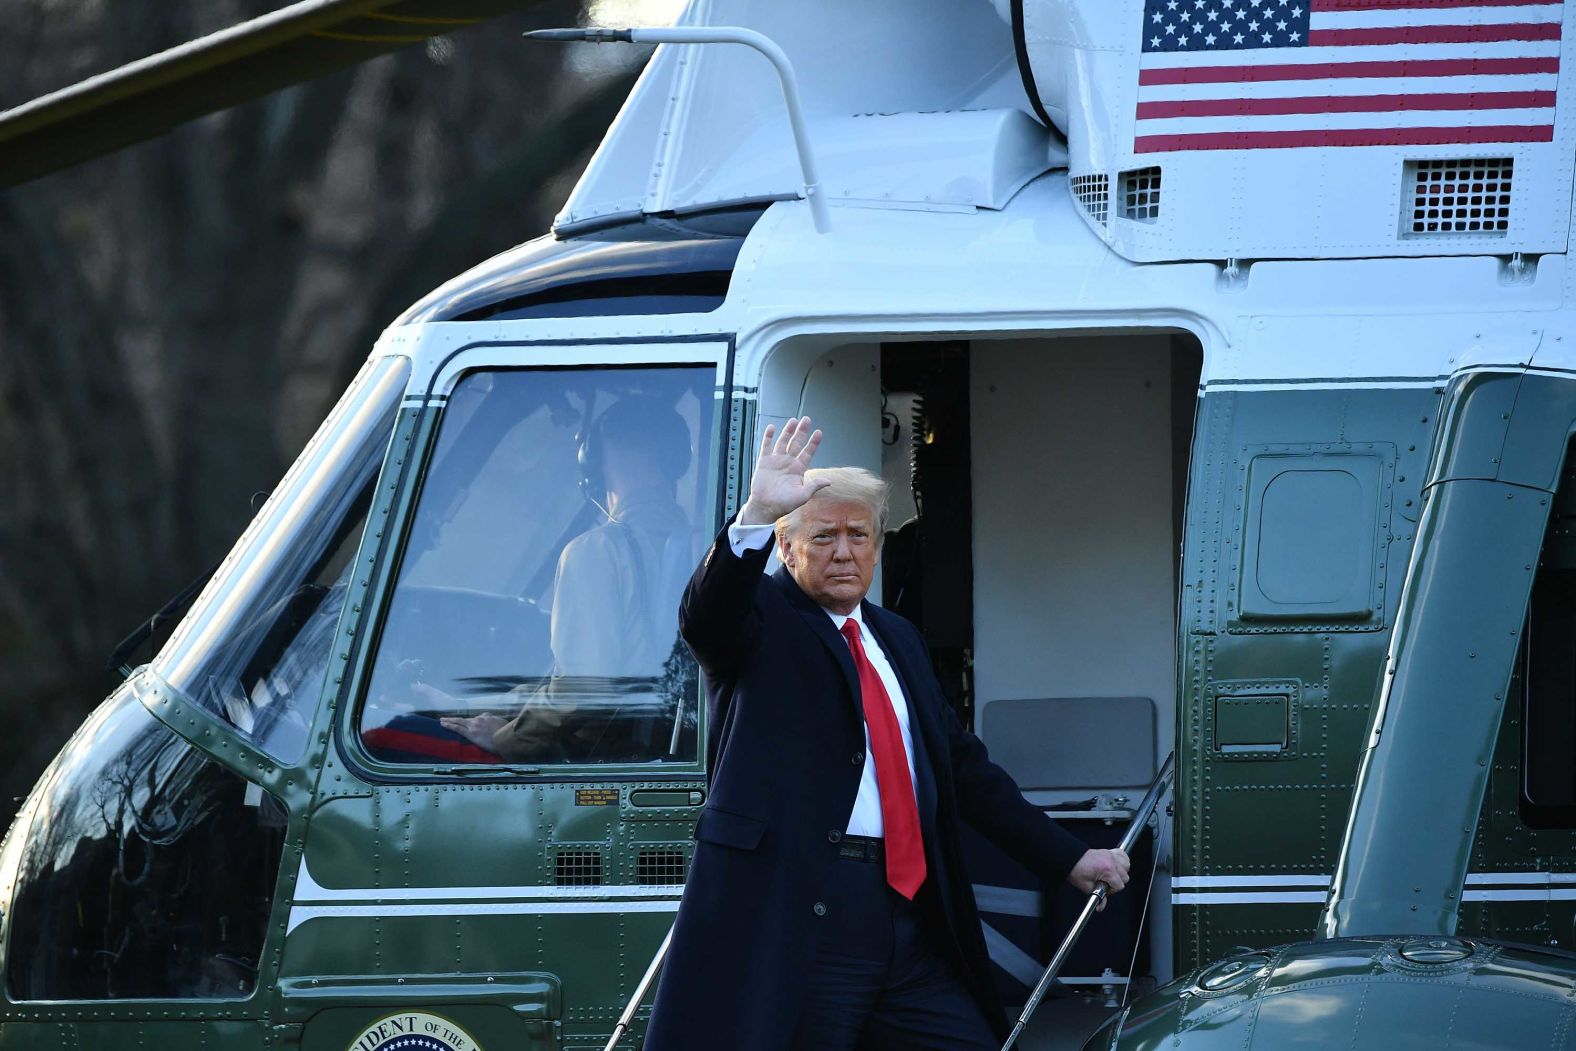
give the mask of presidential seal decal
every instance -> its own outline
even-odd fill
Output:
[[[384,1017],[366,1027],[348,1047],[346,1051],[482,1051],[481,1046],[467,1033],[452,1021],[433,1014],[421,1012],[403,1012]]]

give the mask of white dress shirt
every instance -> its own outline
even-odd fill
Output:
[[[866,655],[881,681],[898,722],[909,771],[911,789],[917,786],[909,713],[900,682],[875,634],[862,623],[862,609],[858,607],[849,615],[838,614],[823,608],[840,634],[845,621],[852,619],[859,625],[861,641]],[[870,745],[869,728],[865,726],[865,757],[860,784],[846,828],[848,834],[880,838],[885,835],[879,784]],[[734,554],[741,557],[747,551],[762,549],[772,542],[774,525],[742,525],[735,523],[729,527],[729,544]]]

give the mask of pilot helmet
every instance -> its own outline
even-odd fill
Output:
[[[579,435],[578,459],[581,491],[594,502],[605,507],[607,496],[604,466],[609,445],[641,446],[650,450],[663,477],[670,483],[676,482],[689,468],[692,457],[689,427],[676,409],[662,399],[648,394],[631,394],[615,402],[594,419]]]

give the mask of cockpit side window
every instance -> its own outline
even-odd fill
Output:
[[[349,390],[154,665],[169,682],[237,728],[268,753],[287,764],[300,758],[326,675],[332,643],[349,584],[349,576],[409,370],[407,358],[382,358],[370,364]]]
[[[471,372],[456,385],[442,420],[379,637],[359,724],[361,744],[371,758],[390,764],[639,764],[643,767],[696,762],[699,714],[697,669],[677,633],[678,599],[711,533],[714,503],[712,458],[717,430],[714,365],[634,368],[498,370]]]
[[[153,718],[125,688],[101,707],[54,762],[23,841],[6,844],[0,881],[14,888],[7,912],[7,982],[12,1000],[235,999],[248,997],[256,987],[287,825],[287,810],[271,796],[218,765]]]

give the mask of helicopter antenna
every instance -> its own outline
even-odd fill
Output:
[[[780,46],[762,33],[741,27],[633,27],[629,28],[566,28],[529,31],[523,35],[531,39],[559,42],[685,44],[731,43],[751,47],[766,57],[776,69],[781,85],[804,184],[803,193],[810,207],[814,227],[818,233],[827,233],[830,227],[828,211],[810,144],[792,61]]]

